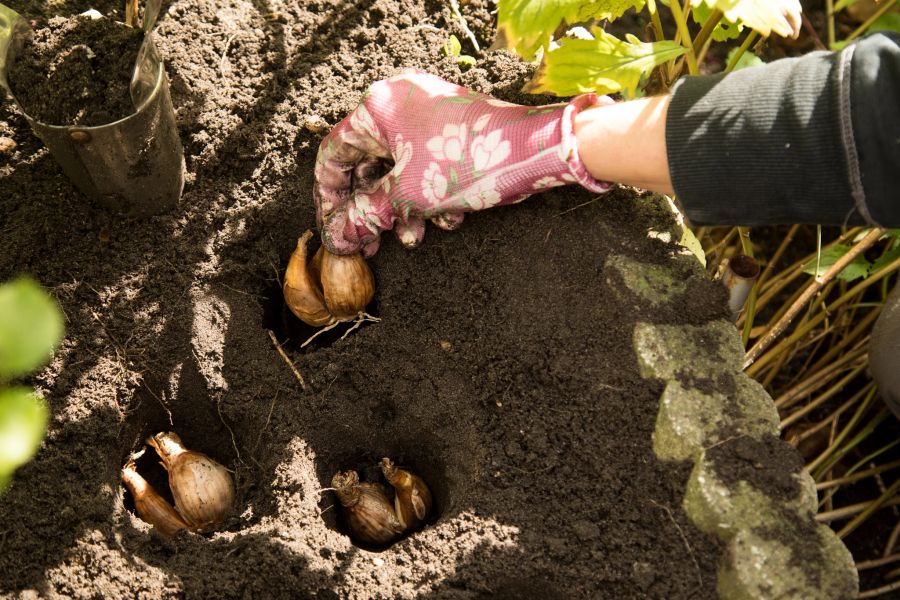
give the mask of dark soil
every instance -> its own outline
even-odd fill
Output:
[[[35,119],[47,124],[93,126],[108,124],[132,114],[135,109],[130,96],[130,85],[143,36],[142,30],[127,27],[110,19],[72,18],[57,17],[47,20],[46,25],[35,30],[30,43],[26,43],[10,69],[9,80],[11,89],[26,112]]]
[[[19,144],[10,156],[0,156],[0,281],[27,271],[51,290],[67,315],[67,336],[51,365],[32,382],[47,399],[53,416],[47,438],[35,461],[22,468],[0,503],[0,592],[70,597],[563,598],[712,598],[721,546],[692,527],[680,507],[689,466],[657,462],[650,444],[662,384],[640,379],[630,342],[637,321],[701,324],[724,315],[724,294],[715,283],[701,285],[672,304],[653,309],[606,288],[603,263],[612,252],[657,264],[668,260],[674,248],[649,236],[648,202],[620,189],[598,199],[579,189],[561,189],[517,205],[470,216],[460,232],[429,231],[422,249],[408,252],[390,238],[371,262],[379,287],[371,311],[383,319],[338,340],[343,330],[301,352],[297,344],[312,332],[285,318],[278,279],[299,234],[314,225],[312,170],[322,122],[332,126],[352,109],[370,83],[411,65],[516,102],[529,68],[505,53],[491,54],[465,73],[440,50],[449,32],[463,35],[444,3],[417,0],[336,3],[320,1],[178,0],[159,21],[158,40],[167,65],[188,166],[188,185],[176,212],[140,221],[116,217],[91,205],[74,189],[10,103],[0,104],[0,133]],[[123,461],[150,433],[176,430],[187,444],[234,469],[238,493],[236,514],[215,533],[163,541],[135,516],[118,480]],[[324,491],[336,469],[369,469],[387,455],[421,475],[435,492],[435,514],[426,528],[378,554],[355,548],[339,528],[332,493]],[[487,46],[491,3],[473,0],[463,10]],[[274,329],[311,388],[305,393],[271,343],[266,329]],[[137,465],[155,485],[165,479],[153,460]],[[120,2],[94,1],[96,9],[121,20]],[[54,3],[66,15],[85,9],[84,2]],[[27,12],[34,3],[14,0],[11,7]]]
[[[767,436],[758,441],[743,435],[723,442],[709,449],[706,454],[718,476],[730,489],[736,486],[738,481],[745,481],[755,488],[775,499],[787,502],[796,500],[802,492],[800,484],[794,476],[803,470],[804,464],[801,456],[792,448],[775,436]]]

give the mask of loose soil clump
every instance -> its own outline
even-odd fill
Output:
[[[126,117],[135,111],[130,94],[130,85],[139,49],[143,40],[143,32],[106,18],[94,19],[87,17],[53,17],[36,30],[30,43],[26,43],[13,65],[9,75],[10,88],[29,115],[45,124],[92,126],[105,125]]]
[[[0,169],[0,227],[7,242],[0,256],[0,280],[27,271],[51,290],[67,315],[66,338],[50,366],[32,381],[49,403],[53,421],[37,459],[19,471],[0,504],[0,593],[35,592],[69,597],[478,598],[713,598],[722,545],[694,528],[680,507],[690,465],[657,462],[650,443],[663,384],[640,378],[631,340],[636,322],[702,324],[725,316],[723,289],[707,282],[655,308],[608,286],[603,264],[614,253],[657,265],[670,261],[677,247],[646,235],[666,215],[632,190],[619,189],[599,197],[573,187],[539,195],[521,204],[471,215],[457,233],[429,229],[421,249],[406,251],[389,233],[372,261],[378,291],[369,311],[381,318],[340,341],[340,328],[300,351],[309,332],[285,320],[280,277],[300,233],[316,224],[311,192],[321,122],[331,127],[355,107],[370,83],[414,66],[507,100],[518,101],[530,68],[506,53],[491,54],[465,73],[440,50],[450,32],[464,38],[447,6],[418,0],[338,4],[318,1],[174,0],[159,21],[158,40],[169,74],[188,166],[188,185],[176,212],[140,221],[117,217],[91,205],[69,183],[8,101],[0,106],[0,130],[19,145]],[[162,540],[134,515],[132,499],[122,491],[118,473],[129,453],[158,431],[176,431],[189,446],[233,469],[237,491],[236,513],[213,533]],[[324,491],[336,470],[370,471],[386,455],[423,477],[434,494],[434,511],[426,527],[377,554],[355,547],[341,529],[332,492]],[[473,0],[462,8],[475,32],[490,32],[489,1]],[[271,329],[309,386],[304,390],[270,342]],[[164,489],[165,473],[148,458],[137,464],[147,479]],[[121,19],[119,2],[97,1],[96,9]],[[40,18],[31,2],[11,1],[12,8]],[[60,2],[57,10],[84,10],[80,2]]]

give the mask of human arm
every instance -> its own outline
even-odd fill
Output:
[[[751,225],[790,222],[900,226],[900,49],[897,36],[873,35],[838,53],[818,52],[796,59],[786,59],[731,74],[682,78],[669,96],[637,100],[581,112],[576,119],[576,135],[583,162],[594,177],[677,195],[688,217],[696,224],[728,224]]]

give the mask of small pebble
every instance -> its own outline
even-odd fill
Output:
[[[0,136],[0,155],[7,155],[12,154],[15,150],[17,146],[16,142],[12,139],[7,137]]]

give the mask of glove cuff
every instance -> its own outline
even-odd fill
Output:
[[[594,93],[587,93],[574,97],[564,109],[561,121],[561,140],[563,156],[569,171],[577,183],[591,191],[601,193],[606,192],[612,187],[613,183],[598,180],[589,173],[580,157],[574,129],[576,115],[582,111],[594,107],[612,103],[613,101],[606,96],[599,97]]]

